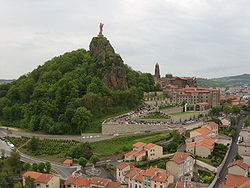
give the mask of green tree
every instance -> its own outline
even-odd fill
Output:
[[[216,107],[213,107],[211,111],[212,115],[218,116],[219,114],[222,110],[223,109],[219,106],[214,106]]]
[[[92,155],[90,159],[90,160],[93,164],[95,167],[96,163],[100,160],[99,159],[96,155]]]
[[[19,182],[14,184],[14,188],[23,188],[23,185]]]
[[[45,162],[45,165],[46,173],[50,173],[51,169],[51,163],[49,162]]]
[[[29,170],[31,166],[30,163],[26,163],[26,161],[23,165],[23,169],[26,171],[28,171]]]
[[[249,127],[250,125],[250,116],[247,116],[244,121],[246,127]]]
[[[89,125],[91,121],[92,116],[91,112],[84,107],[78,107],[72,119],[72,121],[77,127],[78,133],[83,132]]]
[[[93,152],[92,154],[92,149],[90,144],[86,142],[87,143],[81,143],[73,147],[72,146],[68,154],[71,158],[80,159],[78,158],[83,157],[87,159],[88,159],[92,156]]]
[[[33,163],[32,166],[32,170],[34,171],[38,171],[38,164],[37,163]]]
[[[227,114],[232,113],[232,108],[229,106],[224,106],[223,108],[223,112]]]
[[[30,177],[26,177],[25,180],[25,184],[24,188],[35,188],[36,187],[35,184],[34,179]]]
[[[83,169],[86,165],[88,161],[86,161],[88,160],[82,157],[80,157],[78,161],[79,162],[79,166],[80,164]]]
[[[38,163],[38,169],[37,167],[38,171],[39,172],[44,173],[45,165],[43,162],[39,162],[41,163]]]
[[[28,148],[32,150],[33,153],[35,151],[38,150],[39,142],[39,138],[33,136],[31,140],[30,140],[28,144]]]
[[[18,152],[11,152],[11,154],[9,158],[8,156],[6,163],[7,161],[7,164],[11,167],[13,172],[19,174],[20,174],[20,173],[22,169],[22,165],[20,160],[20,156]]]
[[[238,106],[233,106],[232,108],[232,112],[235,114],[239,114],[241,110],[242,109]]]

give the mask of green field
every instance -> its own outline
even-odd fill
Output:
[[[192,111],[188,111],[190,112],[183,112],[171,113],[167,115],[177,116],[180,115],[189,114],[196,113]]]
[[[148,133],[133,135],[126,136],[122,136],[115,138],[107,140],[90,143],[93,148],[93,152],[100,155],[105,156],[112,155],[114,154],[123,152],[132,149],[132,145],[137,142],[144,142],[148,143],[153,142],[153,143],[164,139],[170,139],[170,132],[164,131],[166,132],[160,132]]]

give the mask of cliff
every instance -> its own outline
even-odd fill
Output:
[[[95,61],[102,64],[106,69],[104,73],[103,72],[103,77],[102,79],[103,83],[113,88],[113,89],[117,89],[124,90],[128,88],[128,85],[126,75],[126,69],[125,69],[123,61],[119,54],[116,54],[113,47],[111,45],[107,38],[103,37],[93,37],[93,38],[89,46],[90,52],[90,56],[95,59]]]

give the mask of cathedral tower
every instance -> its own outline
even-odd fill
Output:
[[[155,68],[155,78],[157,82],[160,78],[160,70],[159,65],[160,64],[156,63]]]

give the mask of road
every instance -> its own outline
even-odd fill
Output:
[[[72,175],[72,173],[78,168],[75,166],[70,167],[62,165],[61,165],[54,163],[51,162],[52,169],[56,171],[63,179],[65,179]],[[44,160],[33,158],[24,154],[19,152],[20,154],[20,160],[23,162],[35,163],[46,162],[46,160]],[[1,148],[4,152],[5,156],[9,156],[11,152],[11,150],[9,146],[7,145],[5,141],[0,140],[0,150]],[[0,132],[0,137],[3,138],[7,134],[1,131]]]
[[[224,183],[226,175],[227,175],[227,167],[229,163],[233,162],[234,159],[238,152],[238,149],[237,140],[239,136],[239,134],[242,128],[243,123],[243,119],[241,119],[238,121],[236,133],[232,141],[232,142],[231,146],[229,150],[229,154],[225,162],[225,163],[220,172],[216,182],[214,186],[214,188],[218,188],[219,186],[219,184]]]

